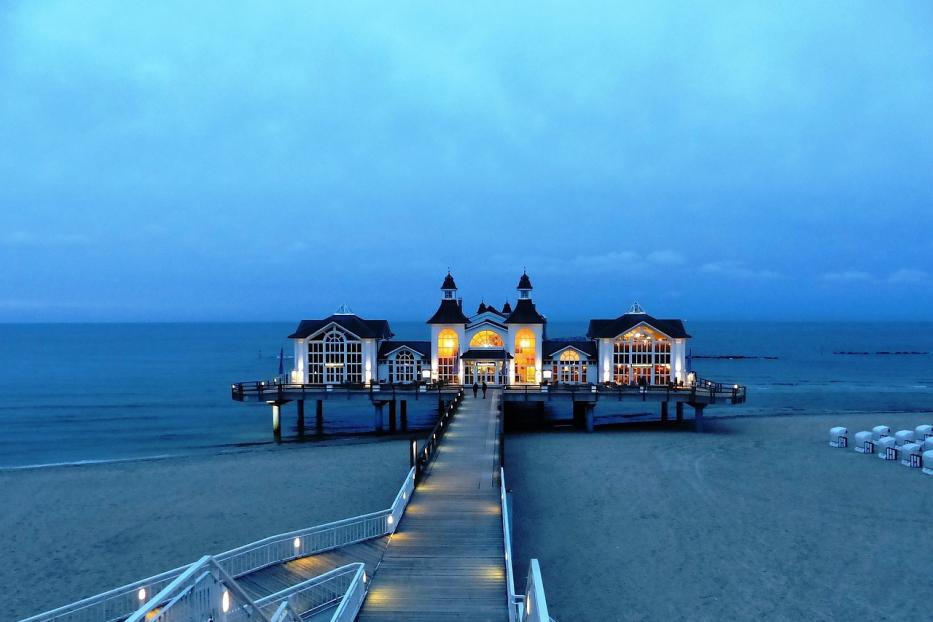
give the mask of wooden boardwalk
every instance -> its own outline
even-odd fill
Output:
[[[376,568],[366,600],[357,621],[442,621],[446,620],[505,621],[508,617],[502,524],[498,480],[497,415],[498,391],[490,390],[488,399],[466,397],[453,420],[429,472],[417,489],[394,535],[390,537],[382,562]]]
[[[367,574],[371,576],[384,553],[389,537],[386,536],[346,546],[334,550],[305,557],[268,567],[238,578],[237,583],[246,590],[250,597],[256,600],[288,588],[301,582],[351,563],[365,563]]]

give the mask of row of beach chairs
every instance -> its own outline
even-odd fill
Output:
[[[910,468],[919,468],[924,474],[933,475],[933,425],[919,425],[913,430],[899,430],[892,437],[890,427],[883,425],[877,425],[870,431],[860,431],[855,434],[853,448],[856,452],[869,455],[875,455],[882,460],[899,462]],[[833,427],[830,431],[830,447],[845,448],[850,445],[848,428],[843,427]]]

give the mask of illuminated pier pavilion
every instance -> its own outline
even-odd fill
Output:
[[[440,304],[429,320],[430,340],[395,340],[388,321],[362,319],[344,305],[328,318],[301,321],[289,338],[293,341],[295,366],[286,377],[267,382],[233,384],[233,398],[242,401],[265,401],[273,406],[273,427],[278,433],[280,405],[297,401],[299,430],[304,430],[304,399],[316,400],[316,428],[322,430],[324,401],[338,394],[365,394],[375,407],[373,428],[397,430],[397,414],[401,414],[401,429],[407,429],[407,414],[413,401],[430,402],[423,393],[435,394],[441,407],[452,399],[458,386],[486,383],[489,387],[502,387],[502,402],[507,413],[514,412],[513,419],[528,418],[549,421],[571,420],[590,429],[598,421],[640,410],[632,402],[654,402],[662,421],[668,419],[669,403],[675,403],[677,420],[683,419],[683,405],[691,405],[699,425],[704,407],[717,402],[744,403],[745,389],[736,385],[724,385],[699,379],[686,366],[688,335],[681,319],[655,319],[636,303],[616,318],[590,320],[586,337],[548,338],[546,317],[539,312],[532,298],[533,286],[527,272],[520,275],[514,307],[507,300],[501,309],[481,302],[473,315],[466,314],[453,276],[448,272],[442,283]],[[385,421],[384,406],[390,411]]]

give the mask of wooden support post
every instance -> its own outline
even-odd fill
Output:
[[[407,400],[400,400],[400,425],[402,431],[407,431],[408,427],[407,410]]]
[[[586,432],[593,432],[595,427],[594,414],[595,406],[590,404],[586,404],[585,417]]]
[[[394,434],[396,432],[397,424],[397,402],[394,398],[393,400],[389,402],[389,432]]]
[[[323,429],[324,422],[323,415],[324,407],[323,400],[316,400],[315,423],[315,429],[317,434],[323,434]]]
[[[666,401],[661,401],[661,421],[664,423],[668,422],[669,418],[669,403]]]
[[[297,426],[298,434],[303,436],[305,431],[305,419],[304,400],[296,400],[297,416]]]
[[[272,425],[274,437],[277,439],[281,439],[281,405],[277,403],[272,403]]]
[[[704,430],[704,426],[703,411],[706,406],[694,406],[695,416],[695,431],[701,434]]]
[[[684,418],[684,402],[677,401],[676,406],[676,422],[683,422]]]
[[[373,401],[374,411],[374,430],[379,433],[382,433],[384,430],[383,417],[383,412],[384,402],[378,401]]]

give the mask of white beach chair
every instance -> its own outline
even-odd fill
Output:
[[[920,468],[922,460],[922,450],[919,444],[912,442],[908,442],[898,448],[898,454],[902,465],[912,468]]]
[[[873,440],[877,442],[881,438],[886,436],[890,436],[890,427],[883,425],[879,425],[872,428],[873,436]]]
[[[855,438],[854,451],[865,454],[874,454],[874,449],[873,434],[869,431],[861,431],[856,433]]]
[[[833,427],[830,431],[830,437],[829,446],[836,448],[844,448],[848,446],[848,430],[844,427]]]
[[[921,444],[924,451],[931,450],[933,450],[933,437],[927,437],[927,438],[923,440]]]
[[[895,438],[890,436],[881,436],[875,443],[875,447],[879,458],[883,460],[893,461],[897,459],[898,450]]]
[[[922,455],[922,473],[929,475],[933,475],[933,450],[927,450]]]
[[[933,426],[924,424],[916,426],[915,431],[915,442],[922,442],[929,437],[933,437]]]
[[[899,447],[903,445],[914,441],[914,430],[899,430],[895,434],[896,445]]]

